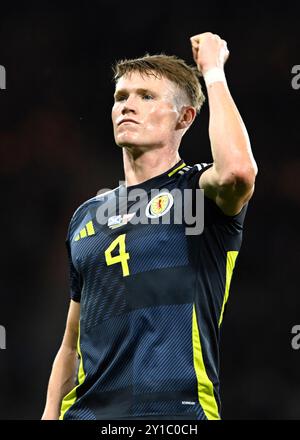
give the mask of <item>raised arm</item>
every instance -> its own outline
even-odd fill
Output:
[[[42,420],[55,420],[59,419],[61,404],[63,397],[68,394],[75,385],[75,375],[77,367],[77,345],[80,310],[80,303],[71,300],[68,313],[66,327],[63,339],[54,361],[49,381],[47,394],[46,405],[42,416]]]
[[[214,165],[201,175],[199,183],[206,196],[214,200],[224,213],[228,215],[236,215],[253,194],[255,178],[257,173],[257,166],[253,156],[247,130],[231,95],[224,75],[224,65],[229,55],[226,42],[217,35],[208,32],[191,37],[193,56],[199,70],[202,74],[206,82],[210,115],[209,120],[209,135]]]

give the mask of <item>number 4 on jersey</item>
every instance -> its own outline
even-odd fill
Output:
[[[126,234],[122,234],[117,237],[110,245],[106,250],[105,253],[105,257],[107,265],[113,265],[111,264],[121,263],[122,267],[123,276],[128,276],[129,274],[129,269],[127,260],[130,258],[129,253],[126,252],[126,248],[125,243]],[[119,247],[119,254],[114,256],[112,256],[112,252],[118,245]]]

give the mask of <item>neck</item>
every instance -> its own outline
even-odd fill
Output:
[[[166,148],[157,149],[144,151],[137,153],[134,147],[125,147],[123,150],[123,158],[126,186],[132,186],[141,183],[165,172],[175,165],[181,159],[177,150]]]

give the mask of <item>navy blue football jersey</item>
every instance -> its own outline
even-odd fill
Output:
[[[247,205],[236,216],[226,216],[213,201],[204,196],[198,199],[199,177],[211,164],[188,166],[182,160],[168,171],[137,185],[127,187],[122,184],[113,190],[90,199],[77,209],[71,220],[66,241],[70,263],[71,298],[80,303],[80,321],[78,343],[79,364],[76,387],[63,399],[60,419],[93,419],[97,420],[122,419],[184,419],[199,420],[220,419],[219,369],[219,349],[220,329],[228,296],[232,273],[241,244],[243,224]],[[192,211],[195,225],[202,215],[205,222],[196,234],[189,232],[185,210]],[[204,206],[197,212],[197,203]]]

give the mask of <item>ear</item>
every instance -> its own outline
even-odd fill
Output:
[[[187,130],[193,122],[196,116],[196,109],[192,106],[182,106],[178,120],[176,125],[176,129],[180,129]]]

